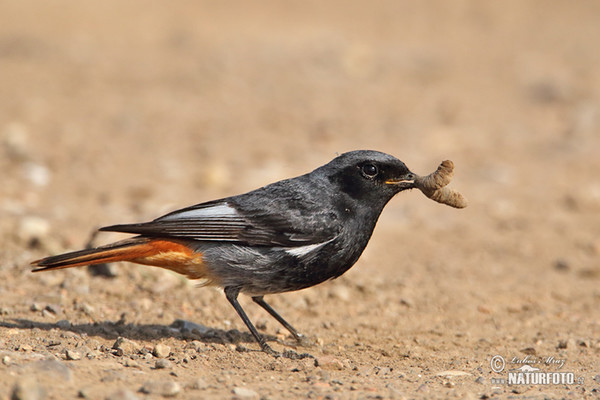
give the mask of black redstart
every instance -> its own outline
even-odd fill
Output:
[[[264,351],[271,354],[276,354],[258,332],[237,300],[239,293],[247,294],[287,329],[299,341],[302,336],[263,300],[264,295],[303,289],[340,276],[356,262],[368,243],[381,212],[390,199],[403,190],[415,188],[417,176],[410,171],[403,162],[390,155],[374,151],[354,151],[340,155],[327,164],[299,177],[283,180],[244,194],[199,204],[170,213],[151,222],[108,226],[99,230],[132,233],[138,236],[107,245],[50,257],[33,262],[34,272],[119,261],[126,261],[169,269],[193,279],[205,279],[208,283],[222,287],[227,298]]]

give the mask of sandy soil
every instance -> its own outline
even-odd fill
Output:
[[[0,2],[0,238],[0,399],[69,398],[109,399],[152,398],[321,398],[344,399],[403,398],[571,398],[600,396],[600,51],[600,4],[595,1],[420,2],[296,1],[285,2],[33,1]],[[460,211],[434,203],[418,192],[402,193],[388,205],[365,253],[355,267],[339,279],[308,290],[270,297],[272,304],[314,343],[299,348],[280,326],[246,298],[241,302],[275,349],[312,353],[316,360],[276,359],[254,350],[258,348],[220,291],[196,285],[166,271],[126,264],[111,266],[114,277],[93,276],[84,268],[32,275],[28,263],[33,259],[85,246],[93,229],[105,225],[149,220],[173,209],[245,191],[314,169],[341,152],[354,149],[376,149],[396,155],[417,173],[430,173],[442,159],[452,159],[457,167],[453,185],[469,197],[470,207]],[[547,372],[571,372],[574,383],[539,385],[502,383],[525,365]],[[506,360],[501,373],[491,369],[494,355]],[[102,233],[95,243],[105,243],[124,236]]]

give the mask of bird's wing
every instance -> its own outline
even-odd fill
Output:
[[[139,234],[146,236],[188,239],[202,241],[219,241],[258,246],[276,246],[293,247],[319,243],[332,239],[337,233],[334,228],[328,229],[314,229],[310,226],[304,228],[297,220],[285,217],[269,210],[240,210],[229,198],[200,204],[175,211],[150,222],[134,224],[115,225],[101,228],[102,231],[112,231]]]

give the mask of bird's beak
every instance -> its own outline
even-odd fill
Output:
[[[407,189],[414,188],[415,179],[416,175],[412,173],[407,173],[405,175],[393,178],[391,178],[385,181],[385,183],[389,185],[393,185],[403,189]]]

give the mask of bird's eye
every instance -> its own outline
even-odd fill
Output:
[[[378,174],[378,167],[372,164],[367,164],[362,167],[362,171],[365,176],[369,178],[373,178],[374,177]]]

